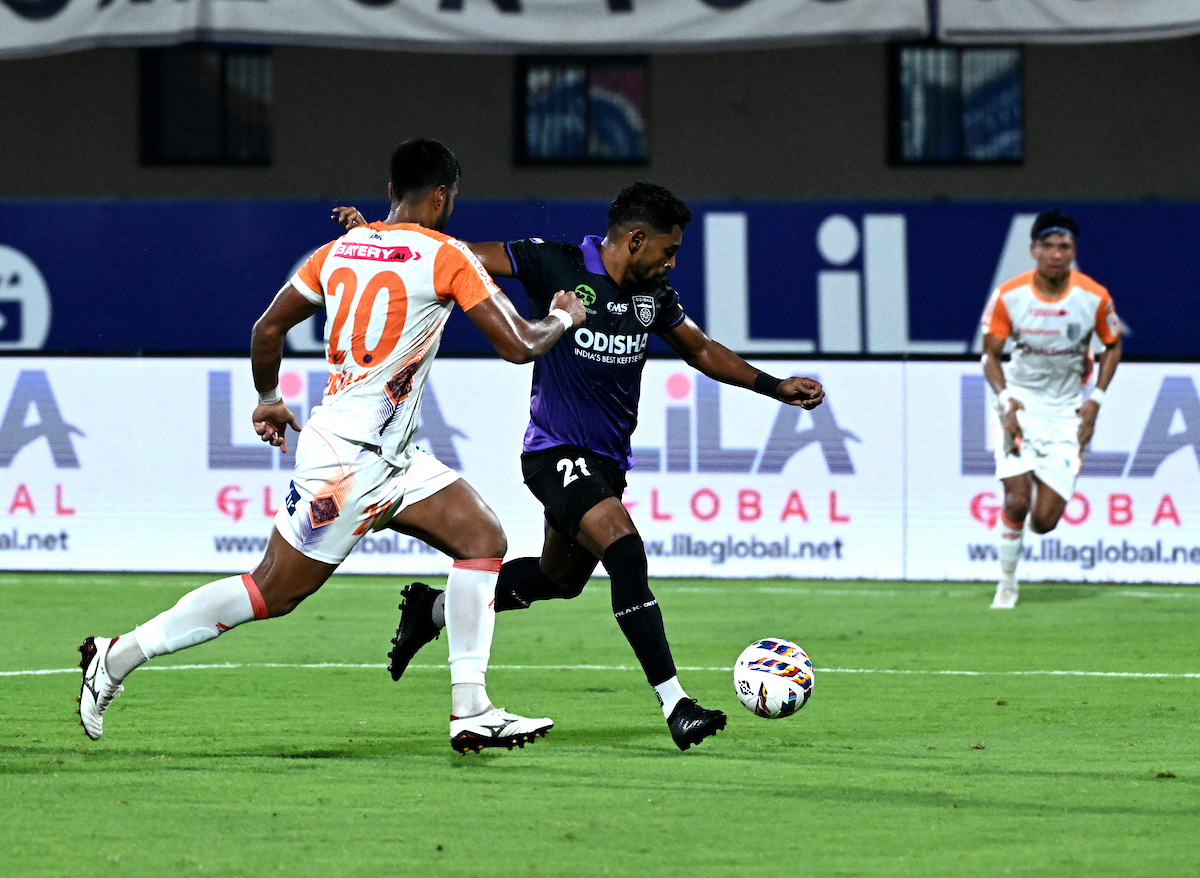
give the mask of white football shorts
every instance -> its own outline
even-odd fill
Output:
[[[1081,453],[1078,441],[1078,430],[1082,419],[1076,414],[1045,414],[1023,409],[1016,412],[1023,436],[1019,448],[1013,449],[1012,444],[1005,436],[997,413],[993,410],[991,420],[997,479],[1004,479],[1030,472],[1066,501],[1071,500],[1081,463]]]
[[[287,497],[276,515],[274,525],[287,542],[307,557],[330,564],[339,565],[367,532],[384,529],[396,514],[452,484],[460,476],[429,453],[411,445],[403,465],[392,465],[374,447],[358,444],[307,425],[300,433],[295,451],[295,469]]]

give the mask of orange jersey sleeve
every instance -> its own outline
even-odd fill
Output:
[[[988,302],[981,319],[981,323],[985,333],[1001,339],[1007,339],[1011,334],[1012,330],[1011,319],[1003,298],[1004,287],[1001,287],[994,292]]]
[[[480,262],[464,243],[452,238],[447,238],[439,249],[435,261],[433,278],[435,291],[439,299],[453,299],[465,313],[500,290]]]
[[[1095,331],[1097,335],[1106,345],[1114,343],[1120,335],[1120,322],[1116,314],[1112,299],[1107,289],[1087,276],[1077,272],[1073,272],[1072,282],[1076,285],[1098,297],[1100,302],[1097,308],[1095,322]]]
[[[307,291],[316,297],[315,302],[319,302],[323,295],[320,277],[324,263],[334,245],[338,241],[332,241],[315,251],[296,273],[295,277],[306,287]],[[312,299],[312,295],[306,297]],[[306,291],[300,290],[301,294]]]

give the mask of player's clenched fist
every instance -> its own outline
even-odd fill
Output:
[[[781,401],[791,405],[798,405],[805,409],[810,410],[820,405],[825,395],[823,387],[819,381],[809,378],[794,376],[780,381],[777,392],[777,398]]]
[[[587,315],[585,305],[578,295],[572,291],[561,290],[555,294],[550,310],[560,309],[566,312],[571,316],[574,326],[581,326],[585,321]]]

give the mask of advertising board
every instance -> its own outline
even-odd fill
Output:
[[[990,580],[997,576],[995,542],[1001,490],[993,475],[986,418],[990,402],[977,362],[777,361],[761,364],[774,373],[813,375],[826,385],[827,402],[810,413],[710,381],[674,360],[653,359],[646,365],[633,468],[625,501],[646,542],[652,576],[685,576]],[[260,442],[248,418],[257,398],[243,359],[10,358],[0,364],[0,568],[16,570],[244,571],[256,565],[288,486],[292,458]],[[1100,416],[1094,440],[1061,526],[1048,536],[1026,535],[1023,580],[1200,582],[1200,365],[1127,363],[1121,366]],[[465,476],[495,510],[509,535],[510,557],[539,553],[542,537],[542,512],[521,482],[519,455],[527,414],[530,368],[482,359],[444,359],[436,363],[425,396],[418,442]],[[408,537],[383,530],[366,536],[343,567],[349,573],[439,574],[448,571],[449,559]],[[323,360],[285,360],[280,389],[302,422],[320,401],[327,375]]]

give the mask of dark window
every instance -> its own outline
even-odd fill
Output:
[[[1017,163],[1023,160],[1023,53],[1019,47],[951,47],[922,44],[891,46],[889,62],[889,151],[892,164],[953,164]]]
[[[139,52],[141,105],[141,156],[143,164],[188,164],[267,165],[271,160],[270,121],[272,78],[270,49],[257,47],[232,47],[199,44],[157,49],[144,49]]]
[[[648,61],[644,58],[524,58],[518,61],[517,94],[516,154],[520,164],[641,164],[648,161]]]

